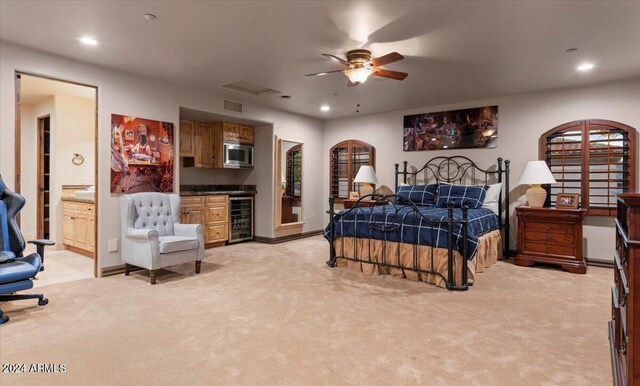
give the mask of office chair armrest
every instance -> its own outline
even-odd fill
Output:
[[[36,245],[36,250],[41,259],[41,262],[44,266],[44,250],[45,246],[51,246],[55,245],[55,242],[51,240],[45,239],[39,239],[35,240],[32,240],[28,241],[28,243]]]
[[[37,246],[41,245],[44,246],[51,246],[55,245],[55,242],[51,240],[45,239],[39,239],[35,240],[31,240],[27,243],[34,244]]]

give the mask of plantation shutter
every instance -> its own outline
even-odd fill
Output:
[[[548,206],[555,206],[556,198],[559,193],[571,193],[580,194],[582,207],[587,209],[589,215],[615,215],[617,194],[635,189],[635,173],[637,161],[635,155],[636,132],[633,128],[616,122],[601,120],[575,121],[558,127],[544,134],[540,140],[541,156],[547,163],[557,183],[549,186]]]
[[[360,184],[354,183],[353,181],[361,165],[371,165],[375,167],[375,151],[374,147],[364,142],[352,140],[348,140],[335,145],[330,151],[330,195],[338,199],[345,199],[349,197],[349,191],[359,191]]]

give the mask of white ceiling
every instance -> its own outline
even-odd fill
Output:
[[[66,82],[51,80],[33,76],[22,75],[21,80],[21,103],[37,103],[45,99],[54,95],[61,95],[90,100],[95,100],[96,93],[96,89],[92,87],[78,85]]]
[[[491,2],[473,1],[437,2],[363,1],[249,1],[245,2],[167,1],[1,1],[0,6],[0,38],[59,55],[198,87],[206,87],[225,97],[323,118],[355,115],[357,92],[361,103],[361,114],[440,104],[640,76],[640,2],[578,1]],[[389,69],[408,72],[410,76],[403,82],[374,78],[359,87],[347,88],[346,78],[339,74],[310,78],[303,75],[342,67],[322,57],[321,52],[343,56],[345,51],[358,47],[370,47],[376,57],[395,50],[406,56],[406,60],[388,65]],[[284,100],[275,95],[255,97],[223,89],[221,85],[244,81],[291,94],[292,100]],[[98,47],[84,47],[75,39],[85,33],[96,37],[101,43]],[[574,68],[583,61],[592,61],[597,67],[589,73],[578,73]],[[156,22],[147,22],[142,15],[148,12],[158,15]],[[329,104],[332,109],[327,113],[318,111],[321,104]],[[564,52],[573,46],[580,50],[571,54]]]

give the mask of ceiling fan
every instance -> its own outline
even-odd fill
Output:
[[[384,69],[379,67],[391,63],[405,59],[402,55],[396,52],[390,53],[381,57],[372,59],[371,55],[371,51],[364,49],[355,49],[346,52],[346,60],[331,54],[321,54],[326,57],[349,67],[348,69],[322,72],[305,75],[308,76],[320,76],[332,73],[342,73],[348,77],[350,81],[349,86],[354,86],[365,82],[370,75],[382,77],[397,80],[403,80],[409,75],[406,73]]]

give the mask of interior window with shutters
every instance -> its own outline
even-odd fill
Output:
[[[589,215],[615,215],[616,205],[616,197],[619,193],[635,190],[635,172],[637,163],[635,151],[637,133],[635,129],[617,122],[601,120],[587,120],[571,122],[557,127],[544,134],[540,139],[541,158],[546,161],[557,182],[547,187],[549,192],[548,205],[554,207],[558,193],[580,194],[582,207],[587,209]]]
[[[338,199],[342,199],[349,198],[349,191],[358,191],[361,185],[353,181],[361,165],[371,165],[375,167],[375,148],[369,144],[361,141],[353,140],[349,140],[336,144],[330,151],[330,195]]]

